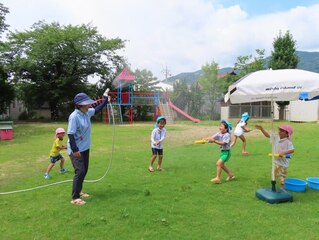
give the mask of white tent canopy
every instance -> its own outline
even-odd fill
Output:
[[[266,101],[291,101],[300,99],[311,100],[319,96],[319,73],[296,69],[287,69],[273,70],[269,70],[262,70],[251,73],[243,77],[229,87],[228,92],[225,96],[225,101],[226,103],[229,99],[231,103],[240,103]]]

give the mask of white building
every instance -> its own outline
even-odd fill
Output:
[[[258,102],[256,103],[251,103],[228,105],[225,104],[221,106],[221,119],[239,119],[243,112],[248,112],[253,119],[271,119],[271,107],[270,102]],[[319,100],[312,101],[291,101],[289,105],[286,107],[284,117],[285,120],[299,122],[304,122],[319,121]],[[279,119],[279,111],[278,105],[274,102],[274,119],[277,120]]]

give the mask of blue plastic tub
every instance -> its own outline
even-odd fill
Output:
[[[285,181],[284,188],[287,190],[298,192],[302,192],[306,190],[306,188],[307,182],[303,180],[295,178],[287,178]]]
[[[319,190],[319,178],[317,177],[309,177],[308,179],[307,177],[308,186],[313,189],[318,190]]]

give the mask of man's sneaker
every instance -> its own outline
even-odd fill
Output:
[[[45,173],[44,176],[45,179],[50,179],[51,178],[49,174],[47,173]]]
[[[62,174],[67,172],[68,170],[65,168],[61,169],[60,170],[61,175]]]

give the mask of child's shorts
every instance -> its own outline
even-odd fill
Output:
[[[287,172],[288,168],[280,165],[278,163],[274,163],[274,174],[277,179],[279,179],[279,180],[281,184],[284,184],[286,176],[287,176]]]
[[[229,150],[221,150],[220,154],[220,158],[223,162],[227,162],[230,158],[231,156],[231,151]]]
[[[152,154],[155,155],[159,155],[159,156],[163,155],[163,149],[152,148]]]
[[[61,154],[58,154],[58,155],[54,157],[52,156],[50,156],[50,162],[54,164],[56,162],[62,159],[63,158]]]

